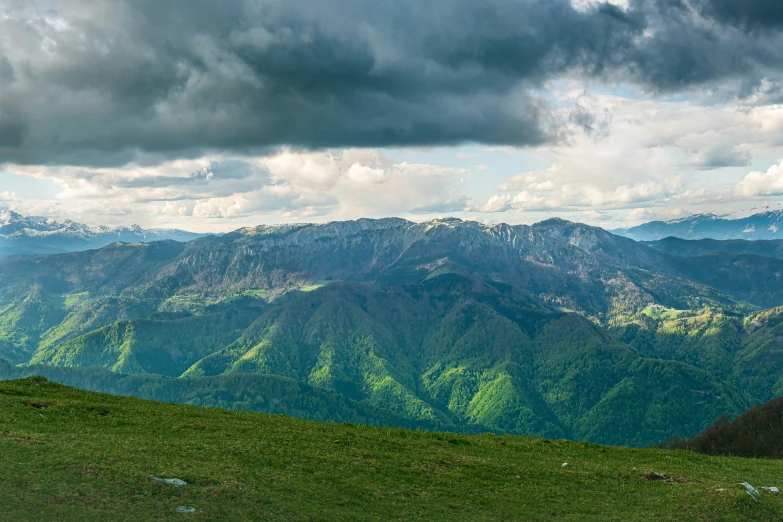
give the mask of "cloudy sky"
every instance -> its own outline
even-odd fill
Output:
[[[767,0],[375,0],[0,0],[0,209],[94,223],[168,226],[216,232],[254,224],[397,216],[418,220],[449,215],[491,222],[531,223],[553,215],[610,228],[701,212],[734,213],[779,207],[783,190],[783,1]]]

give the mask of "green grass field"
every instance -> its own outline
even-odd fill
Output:
[[[670,320],[675,319],[682,313],[688,311],[684,310],[678,310],[666,308],[659,305],[653,305],[643,309],[640,313],[648,316],[655,320]]]
[[[74,308],[80,305],[84,302],[89,298],[89,292],[79,292],[81,293],[65,294],[63,295],[64,301],[64,306],[69,309]]]
[[[319,280],[306,285],[300,286],[299,290],[303,292],[311,292],[318,289],[333,283],[339,282],[335,280]]]
[[[263,289],[251,289],[242,291],[237,295],[242,296],[246,296],[255,298],[260,299],[266,299],[268,296],[268,291]]]
[[[746,481],[756,486],[783,486],[783,468],[779,461],[708,457],[687,452],[629,449],[524,437],[483,435],[469,436],[311,422],[280,416],[202,408],[96,394],[34,379],[0,382],[0,519],[4,521],[27,520],[460,520],[783,520],[783,497],[765,494],[756,502],[737,484]],[[183,479],[190,485],[179,489],[153,481],[152,476]],[[651,472],[665,473],[672,480],[649,480]],[[196,513],[180,514],[174,510],[179,506],[194,507]]]

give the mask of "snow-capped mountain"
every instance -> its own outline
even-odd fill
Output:
[[[189,241],[203,235],[175,229],[143,229],[137,225],[118,227],[100,226],[92,226],[68,220],[59,222],[51,218],[34,216],[25,216],[9,210],[1,210],[0,215],[0,255],[61,253],[99,248],[115,242],[148,242],[167,239],[179,241]]]
[[[708,214],[695,215],[685,218],[667,221],[655,221],[627,229],[612,231],[640,241],[652,241],[670,237],[675,237],[685,239],[745,239],[749,240],[772,239],[783,239],[783,210],[773,210],[738,218]]]

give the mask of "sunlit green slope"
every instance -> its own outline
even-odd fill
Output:
[[[756,502],[738,484],[746,481],[756,486],[782,485],[777,461],[708,457],[685,452],[629,449],[515,436],[461,435],[309,422],[288,417],[201,408],[100,395],[33,379],[0,383],[0,503],[3,520],[207,520],[559,520],[780,520],[783,516],[783,498],[764,493]],[[153,477],[183,479],[188,485],[180,488],[153,481]],[[177,514],[177,507],[196,510],[188,515]]]

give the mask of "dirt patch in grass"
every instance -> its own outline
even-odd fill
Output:
[[[103,408],[99,408],[95,407],[96,408],[87,408],[87,411],[96,415],[101,416],[106,416],[110,414],[109,410]]]
[[[25,401],[24,404],[27,408],[28,407],[40,410],[45,410],[51,408],[53,405],[49,403],[45,402],[35,401]]]
[[[35,435],[16,433],[5,431],[0,431],[0,438],[14,442],[26,444],[33,444],[38,445],[43,443],[42,437]]]

